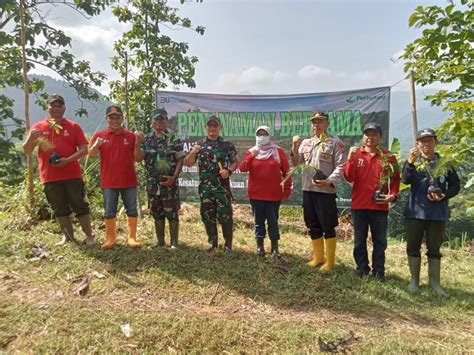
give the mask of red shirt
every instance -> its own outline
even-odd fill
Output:
[[[99,136],[106,141],[99,147],[100,157],[100,188],[124,188],[136,186],[138,185],[136,172],[134,154],[135,136],[132,132],[123,129],[118,134],[109,129],[95,133],[91,141],[92,145]]]
[[[381,158],[378,153],[372,155],[365,151],[363,146],[351,158],[346,161],[344,172],[345,177],[348,182],[353,183],[351,201],[351,208],[356,210],[363,209],[389,211],[389,204],[375,204],[372,200],[374,193],[378,188],[380,176],[382,172]],[[399,190],[400,180],[399,168],[395,172],[389,180],[389,185],[388,194],[397,196]],[[389,162],[394,163],[397,161],[393,155],[389,158]],[[390,151],[381,148],[384,153],[391,155]]]
[[[248,198],[254,200],[277,201],[289,198],[291,191],[292,180],[291,177],[287,179],[283,190],[280,184],[282,181],[282,177],[288,173],[289,167],[287,156],[282,148],[278,148],[278,152],[280,157],[280,164],[272,157],[266,160],[259,160],[252,156],[250,152],[246,151],[242,160],[239,166],[240,171],[249,173],[248,182]]]
[[[77,152],[79,146],[87,145],[87,140],[80,126],[74,122],[64,118],[60,125],[62,128],[57,134],[49,125],[48,118],[38,122],[31,127],[31,130],[35,129],[42,132],[42,137],[49,141],[51,147],[44,147],[39,146],[37,155],[41,182],[44,184],[49,182],[80,178],[82,177],[81,167],[78,160],[69,163],[62,167],[56,167],[48,162],[53,151],[58,153],[59,157],[68,157]]]

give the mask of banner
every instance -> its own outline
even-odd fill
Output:
[[[214,114],[220,118],[223,124],[221,135],[235,144],[240,157],[255,144],[255,129],[263,123],[271,128],[273,141],[285,149],[289,157],[292,136],[298,135],[304,138],[311,137],[312,133],[310,118],[313,111],[320,110],[329,112],[329,133],[339,137],[344,141],[347,149],[361,140],[363,125],[368,122],[376,122],[382,125],[383,129],[382,145],[386,147],[389,133],[390,86],[360,90],[337,92],[289,95],[223,95],[161,91],[157,93],[157,106],[167,110],[169,118],[169,128],[183,140],[185,152],[189,152],[196,141],[207,136],[204,126],[209,115]],[[199,183],[197,165],[190,168],[184,167],[179,179],[181,201],[199,201],[197,187]],[[231,177],[232,192],[236,203],[249,203],[246,196],[247,186],[247,175],[237,170]],[[345,181],[337,186],[337,199],[338,207],[345,208],[350,206],[350,186]],[[293,177],[292,197],[285,204],[301,204],[301,176],[296,173]]]

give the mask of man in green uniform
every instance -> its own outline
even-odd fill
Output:
[[[167,130],[167,124],[168,118],[167,113],[164,109],[156,109],[152,115],[152,132],[145,136],[142,134],[137,134],[137,142],[135,148],[135,156],[137,161],[144,160],[146,172],[146,186],[150,210],[155,221],[155,225],[157,240],[156,247],[160,247],[165,245],[165,218],[168,219],[171,243],[171,249],[177,249],[178,245],[179,223],[179,215],[180,203],[178,185],[178,177],[182,169],[184,153],[182,141]]]
[[[225,241],[224,252],[230,252],[232,249],[233,229],[232,206],[232,197],[229,179],[234,170],[238,168],[239,160],[234,144],[223,139],[220,135],[222,127],[220,119],[215,116],[210,116],[205,124],[205,128],[207,132],[207,138],[201,140],[195,143],[194,147],[184,160],[184,164],[188,167],[193,166],[196,161],[198,162],[200,183],[199,184],[199,192],[201,203],[200,212],[203,223],[204,223],[210,246],[209,251],[215,251],[218,245],[217,221],[222,225],[222,233]]]

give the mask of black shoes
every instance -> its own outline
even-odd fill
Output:
[[[263,257],[265,256],[264,243],[264,238],[262,237],[258,237],[257,239],[256,237],[257,249],[257,254],[259,257]]]

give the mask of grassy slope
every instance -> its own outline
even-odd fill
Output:
[[[167,249],[155,250],[149,248],[154,242],[152,220],[146,217],[140,224],[139,234],[146,247],[135,251],[123,246],[126,224],[121,220],[120,247],[104,253],[96,247],[53,246],[59,238],[57,226],[51,222],[45,222],[30,229],[19,230],[18,217],[2,212],[0,218],[0,351],[15,352],[104,352],[108,351],[189,352],[319,352],[318,337],[326,341],[345,339],[352,330],[357,338],[347,349],[359,352],[411,352],[450,353],[469,352],[474,350],[473,327],[474,284],[472,280],[473,260],[466,250],[444,250],[442,277],[450,298],[446,300],[437,298],[425,286],[419,295],[413,296],[404,290],[409,278],[403,243],[391,243],[387,251],[388,282],[382,285],[370,279],[360,280],[353,275],[352,244],[350,239],[339,241],[337,249],[337,264],[334,272],[323,274],[304,265],[309,253],[309,240],[303,236],[302,221],[297,209],[286,208],[282,210],[282,249],[285,269],[269,257],[262,260],[255,257],[250,215],[246,207],[238,207],[234,254],[206,254],[205,233],[196,212],[196,206],[188,206],[181,220],[181,249],[175,253]],[[83,297],[74,294],[74,277],[95,270],[107,276],[101,279],[93,277],[89,292]],[[37,244],[51,252],[47,259],[31,260],[31,246]],[[132,327],[132,337],[126,338],[119,327],[128,323]],[[104,233],[102,223],[97,222],[94,228],[101,239]],[[426,263],[422,270],[422,283],[426,284]]]

